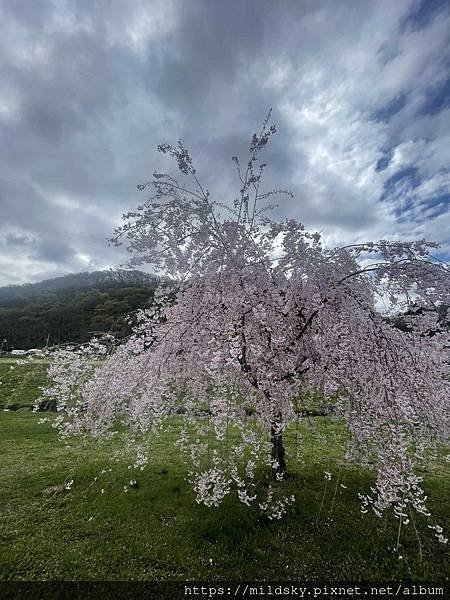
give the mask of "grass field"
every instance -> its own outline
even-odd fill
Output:
[[[130,474],[126,460],[117,463],[110,472],[110,458],[115,442],[76,441],[67,446],[61,444],[50,424],[38,425],[43,415],[23,410],[3,412],[0,417],[0,580],[224,580],[426,580],[435,581],[449,578],[450,550],[435,540],[424,519],[416,518],[420,545],[413,527],[409,526],[402,530],[399,552],[393,551],[397,537],[398,521],[391,516],[381,519],[371,514],[361,515],[357,491],[369,491],[374,475],[341,464],[339,443],[331,444],[318,453],[316,444],[306,435],[305,466],[291,468],[291,477],[282,485],[297,496],[297,502],[281,522],[270,522],[230,496],[220,508],[208,508],[196,504],[194,494],[185,479],[187,469],[173,445],[177,432],[153,442],[150,464],[145,471]],[[450,465],[443,460],[426,472],[424,485],[435,521],[450,530],[450,509],[448,501]],[[35,400],[37,386],[46,377],[36,363],[21,381],[18,371],[10,371],[16,383],[6,382],[9,364],[3,363],[0,372],[2,402],[7,405],[3,390],[14,390],[14,403],[24,405]],[[324,494],[324,470],[335,473],[340,467],[340,480],[347,488],[338,487],[333,509],[334,479],[329,483],[320,517],[319,510]],[[125,493],[122,487],[132,476],[139,484]],[[318,430],[330,428],[327,419],[317,418]],[[69,479],[75,480],[71,490],[65,490],[60,484]]]
[[[45,384],[46,380],[46,374],[49,362],[45,359],[34,358],[32,363],[22,366],[17,366],[18,359],[10,357],[0,357],[0,409],[7,408],[12,408],[16,410],[23,408],[27,409],[34,404],[40,395],[40,386]]]

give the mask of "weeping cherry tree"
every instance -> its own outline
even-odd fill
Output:
[[[133,212],[128,212],[111,241],[117,245],[126,244],[132,267],[150,265],[164,276],[161,291],[152,309],[140,311],[134,321],[134,334],[120,344],[98,339],[78,349],[58,352],[49,371],[54,384],[45,393],[58,401],[59,413],[55,423],[63,437],[75,435],[105,436],[116,431],[118,422],[130,432],[135,446],[135,466],[143,467],[148,459],[148,440],[175,419],[184,423],[177,444],[190,463],[189,477],[199,503],[216,506],[233,491],[244,504],[257,506],[271,518],[279,518],[296,498],[283,492],[282,480],[289,475],[289,461],[296,458],[285,450],[287,429],[310,421],[298,406],[301,398],[321,397],[332,410],[329,417],[343,424],[348,435],[345,459],[376,469],[376,481],[370,492],[360,494],[363,513],[370,508],[379,516],[390,506],[401,521],[407,522],[412,509],[429,516],[419,474],[422,463],[448,439],[450,382],[444,335],[436,308],[450,302],[450,268],[430,255],[438,245],[425,241],[372,241],[335,248],[324,247],[319,233],[308,232],[298,220],[270,220],[268,211],[273,195],[292,196],[284,190],[262,191],[262,180],[266,165],[260,158],[275,129],[268,114],[259,133],[252,136],[245,164],[233,157],[240,185],[238,198],[228,204],[215,201],[202,185],[190,155],[182,143],[159,145],[158,151],[176,160],[180,178],[159,172],[137,189],[151,191],[151,196]],[[380,297],[402,313],[421,307],[428,309],[407,318],[407,326],[400,330],[379,312]],[[439,540],[445,542],[441,527],[432,525]],[[301,453],[301,436],[296,437],[297,450]]]

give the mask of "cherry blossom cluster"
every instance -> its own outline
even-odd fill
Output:
[[[324,247],[319,233],[310,232],[294,218],[278,222],[267,217],[267,199],[285,190],[260,191],[265,165],[259,156],[275,130],[267,116],[260,133],[252,136],[249,159],[244,166],[234,157],[240,184],[239,196],[229,204],[214,201],[201,184],[189,154],[182,144],[159,146],[160,151],[176,159],[183,181],[159,172],[138,188],[154,192],[137,210],[126,214],[111,243],[127,245],[131,266],[150,264],[166,276],[153,309],[138,313],[133,335],[113,348],[99,339],[79,349],[57,353],[49,372],[54,384],[45,394],[58,400],[60,413],[55,423],[63,435],[106,435],[121,423],[135,435],[145,436],[182,421],[179,450],[191,463],[190,478],[198,502],[215,507],[233,490],[244,504],[257,506],[272,518],[279,518],[295,498],[283,495],[281,482],[287,469],[283,434],[290,423],[301,421],[294,399],[318,393],[334,408],[332,417],[347,426],[350,438],[346,456],[351,461],[374,466],[378,474],[371,494],[361,494],[363,512],[370,506],[378,516],[391,506],[397,517],[407,524],[410,508],[428,516],[418,470],[433,449],[449,440],[449,365],[444,349],[449,334],[437,324],[438,306],[450,303],[450,278],[448,266],[432,258],[436,244],[424,241],[405,242],[384,240],[331,249]],[[405,331],[398,329],[376,309],[379,294],[387,295],[392,306],[404,311],[425,307],[424,316],[412,316]],[[146,452],[140,447],[139,465],[145,462]]]

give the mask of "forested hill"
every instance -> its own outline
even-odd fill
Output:
[[[18,349],[41,348],[47,344],[52,345],[72,342],[76,343],[85,342],[95,334],[110,331],[120,336],[127,335],[129,328],[124,320],[124,316],[139,308],[144,308],[151,303],[157,280],[156,276],[137,271],[116,270],[87,273],[72,274],[31,284],[13,285],[0,288],[0,343],[4,339],[3,349]]]

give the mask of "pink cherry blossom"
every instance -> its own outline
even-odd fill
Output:
[[[449,438],[449,365],[443,349],[449,338],[439,323],[438,305],[450,304],[450,268],[431,257],[437,245],[424,240],[407,242],[381,240],[331,249],[324,247],[319,233],[309,231],[294,219],[279,221],[267,217],[268,201],[275,195],[290,196],[285,190],[261,191],[265,166],[260,155],[276,129],[269,124],[270,112],[259,134],[253,135],[246,164],[234,157],[241,188],[233,205],[215,201],[200,183],[192,159],[182,144],[158,146],[159,151],[175,159],[183,180],[158,172],[138,189],[153,192],[135,211],[126,214],[110,243],[125,244],[131,255],[130,266],[151,265],[164,276],[154,307],[135,316],[134,335],[116,345],[109,339],[94,340],[81,348],[58,351],[49,372],[54,384],[45,393],[58,400],[59,412],[55,425],[62,435],[112,435],[120,421],[132,432],[137,466],[147,461],[146,439],[173,421],[167,417],[178,412],[184,424],[177,446],[191,464],[190,478],[198,502],[215,507],[233,490],[244,504],[258,506],[272,518],[280,518],[295,498],[284,497],[277,483],[288,471],[283,435],[290,422],[302,420],[293,400],[303,394],[320,393],[333,408],[333,418],[346,425],[350,438],[346,454],[347,460],[375,466],[378,478],[370,494],[361,494],[363,513],[370,507],[378,515],[391,506],[400,520],[409,520],[409,507],[428,516],[418,469],[434,449]],[[405,332],[393,326],[376,308],[380,294],[402,313],[422,306],[428,311],[410,318]],[[255,475],[257,468],[268,476],[270,487]]]

